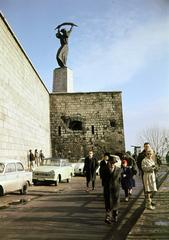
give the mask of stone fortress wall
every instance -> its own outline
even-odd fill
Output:
[[[50,139],[50,125],[49,102],[49,93],[18,41],[1,13],[0,16],[0,159],[20,159],[27,167],[27,156],[29,148],[33,150],[37,148],[38,150],[42,149],[45,155],[49,157],[51,148]]]
[[[54,93],[50,94],[50,104],[51,124],[52,154],[55,156],[67,157],[73,160],[77,160],[81,157],[84,157],[87,153],[89,149],[93,149],[99,159],[104,152],[107,151],[113,154],[118,153],[124,153],[125,150],[123,121],[121,92],[91,92],[87,93],[81,92],[83,93]]]

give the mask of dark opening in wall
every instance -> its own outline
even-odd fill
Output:
[[[61,136],[61,126],[59,126],[58,129],[58,135]]]
[[[110,120],[110,123],[111,127],[115,128],[116,126],[116,121],[114,120]]]
[[[73,130],[82,130],[82,122],[77,120],[71,120],[69,124],[69,128]]]
[[[92,125],[92,134],[94,134],[94,125]]]

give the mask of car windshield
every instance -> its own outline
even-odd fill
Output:
[[[5,165],[2,163],[0,163],[0,173],[3,173]]]
[[[60,165],[60,161],[59,160],[49,159],[45,159],[43,162],[43,166],[58,166],[59,168]]]

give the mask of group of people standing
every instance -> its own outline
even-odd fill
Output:
[[[143,182],[143,187],[145,195],[146,204],[146,208],[152,210],[156,208],[152,202],[152,196],[153,192],[157,191],[156,182],[156,178],[155,173],[157,169],[154,156],[156,156],[151,148],[149,143],[144,143],[144,150],[141,152],[136,160],[131,156],[130,152],[126,152],[121,158],[121,167],[118,167],[116,163],[117,162],[117,158],[109,153],[105,153],[101,162],[100,163],[100,176],[103,188],[103,192],[104,202],[106,214],[105,219],[105,223],[110,224],[112,221],[117,222],[118,218],[118,212],[120,201],[120,189],[122,188],[124,190],[125,200],[127,203],[131,194],[132,196],[132,190],[135,185],[135,181],[134,177],[137,173],[137,168],[140,172],[140,175]],[[85,159],[84,169],[83,170],[86,177],[86,191],[89,192],[89,185],[91,181],[93,191],[95,188],[96,171],[99,165],[97,159],[95,158],[92,150],[90,150],[88,155]]]
[[[29,166],[30,170],[34,170],[35,167],[40,165],[42,164],[45,157],[42,150],[39,151],[39,153],[37,149],[34,150],[34,154],[30,148],[28,158],[29,162]]]

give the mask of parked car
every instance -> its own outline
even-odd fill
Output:
[[[120,157],[116,155],[112,155],[115,159],[116,157],[116,161],[118,161],[114,164],[118,167],[121,168],[121,161]]]
[[[7,193],[9,192],[13,192],[19,190],[21,194],[26,194],[28,190],[28,188],[32,183],[32,172],[25,171],[24,167],[21,161],[15,160],[0,160],[0,196],[2,196]]]
[[[75,177],[77,175],[84,175],[83,172],[85,158],[83,157],[82,159],[81,157],[75,165],[74,168],[74,173]]]
[[[42,165],[35,168],[35,170],[33,170],[33,182],[35,186],[38,182],[41,182],[54,183],[56,187],[61,181],[62,181],[66,180],[68,183],[74,174],[74,170],[71,164],[68,159],[56,158],[46,158],[45,160],[44,158]]]
[[[74,171],[76,164],[76,162],[70,162],[73,169],[73,176],[75,176],[75,172],[74,174],[75,169]]]
[[[99,160],[98,163],[99,165],[96,171],[96,175],[100,175],[100,164],[101,160]]]
[[[110,155],[113,156],[116,160],[117,162],[114,164],[118,167],[121,168],[121,160],[119,156],[115,155]],[[97,168],[96,173],[98,175],[100,175],[100,164],[101,160],[99,160],[98,163],[99,163],[99,167]]]
[[[79,175],[83,176],[84,175],[83,171],[85,158],[80,158],[78,162],[75,164],[74,169],[74,175]],[[96,174],[99,175],[99,166],[96,171]],[[98,162],[100,166],[100,159]]]

